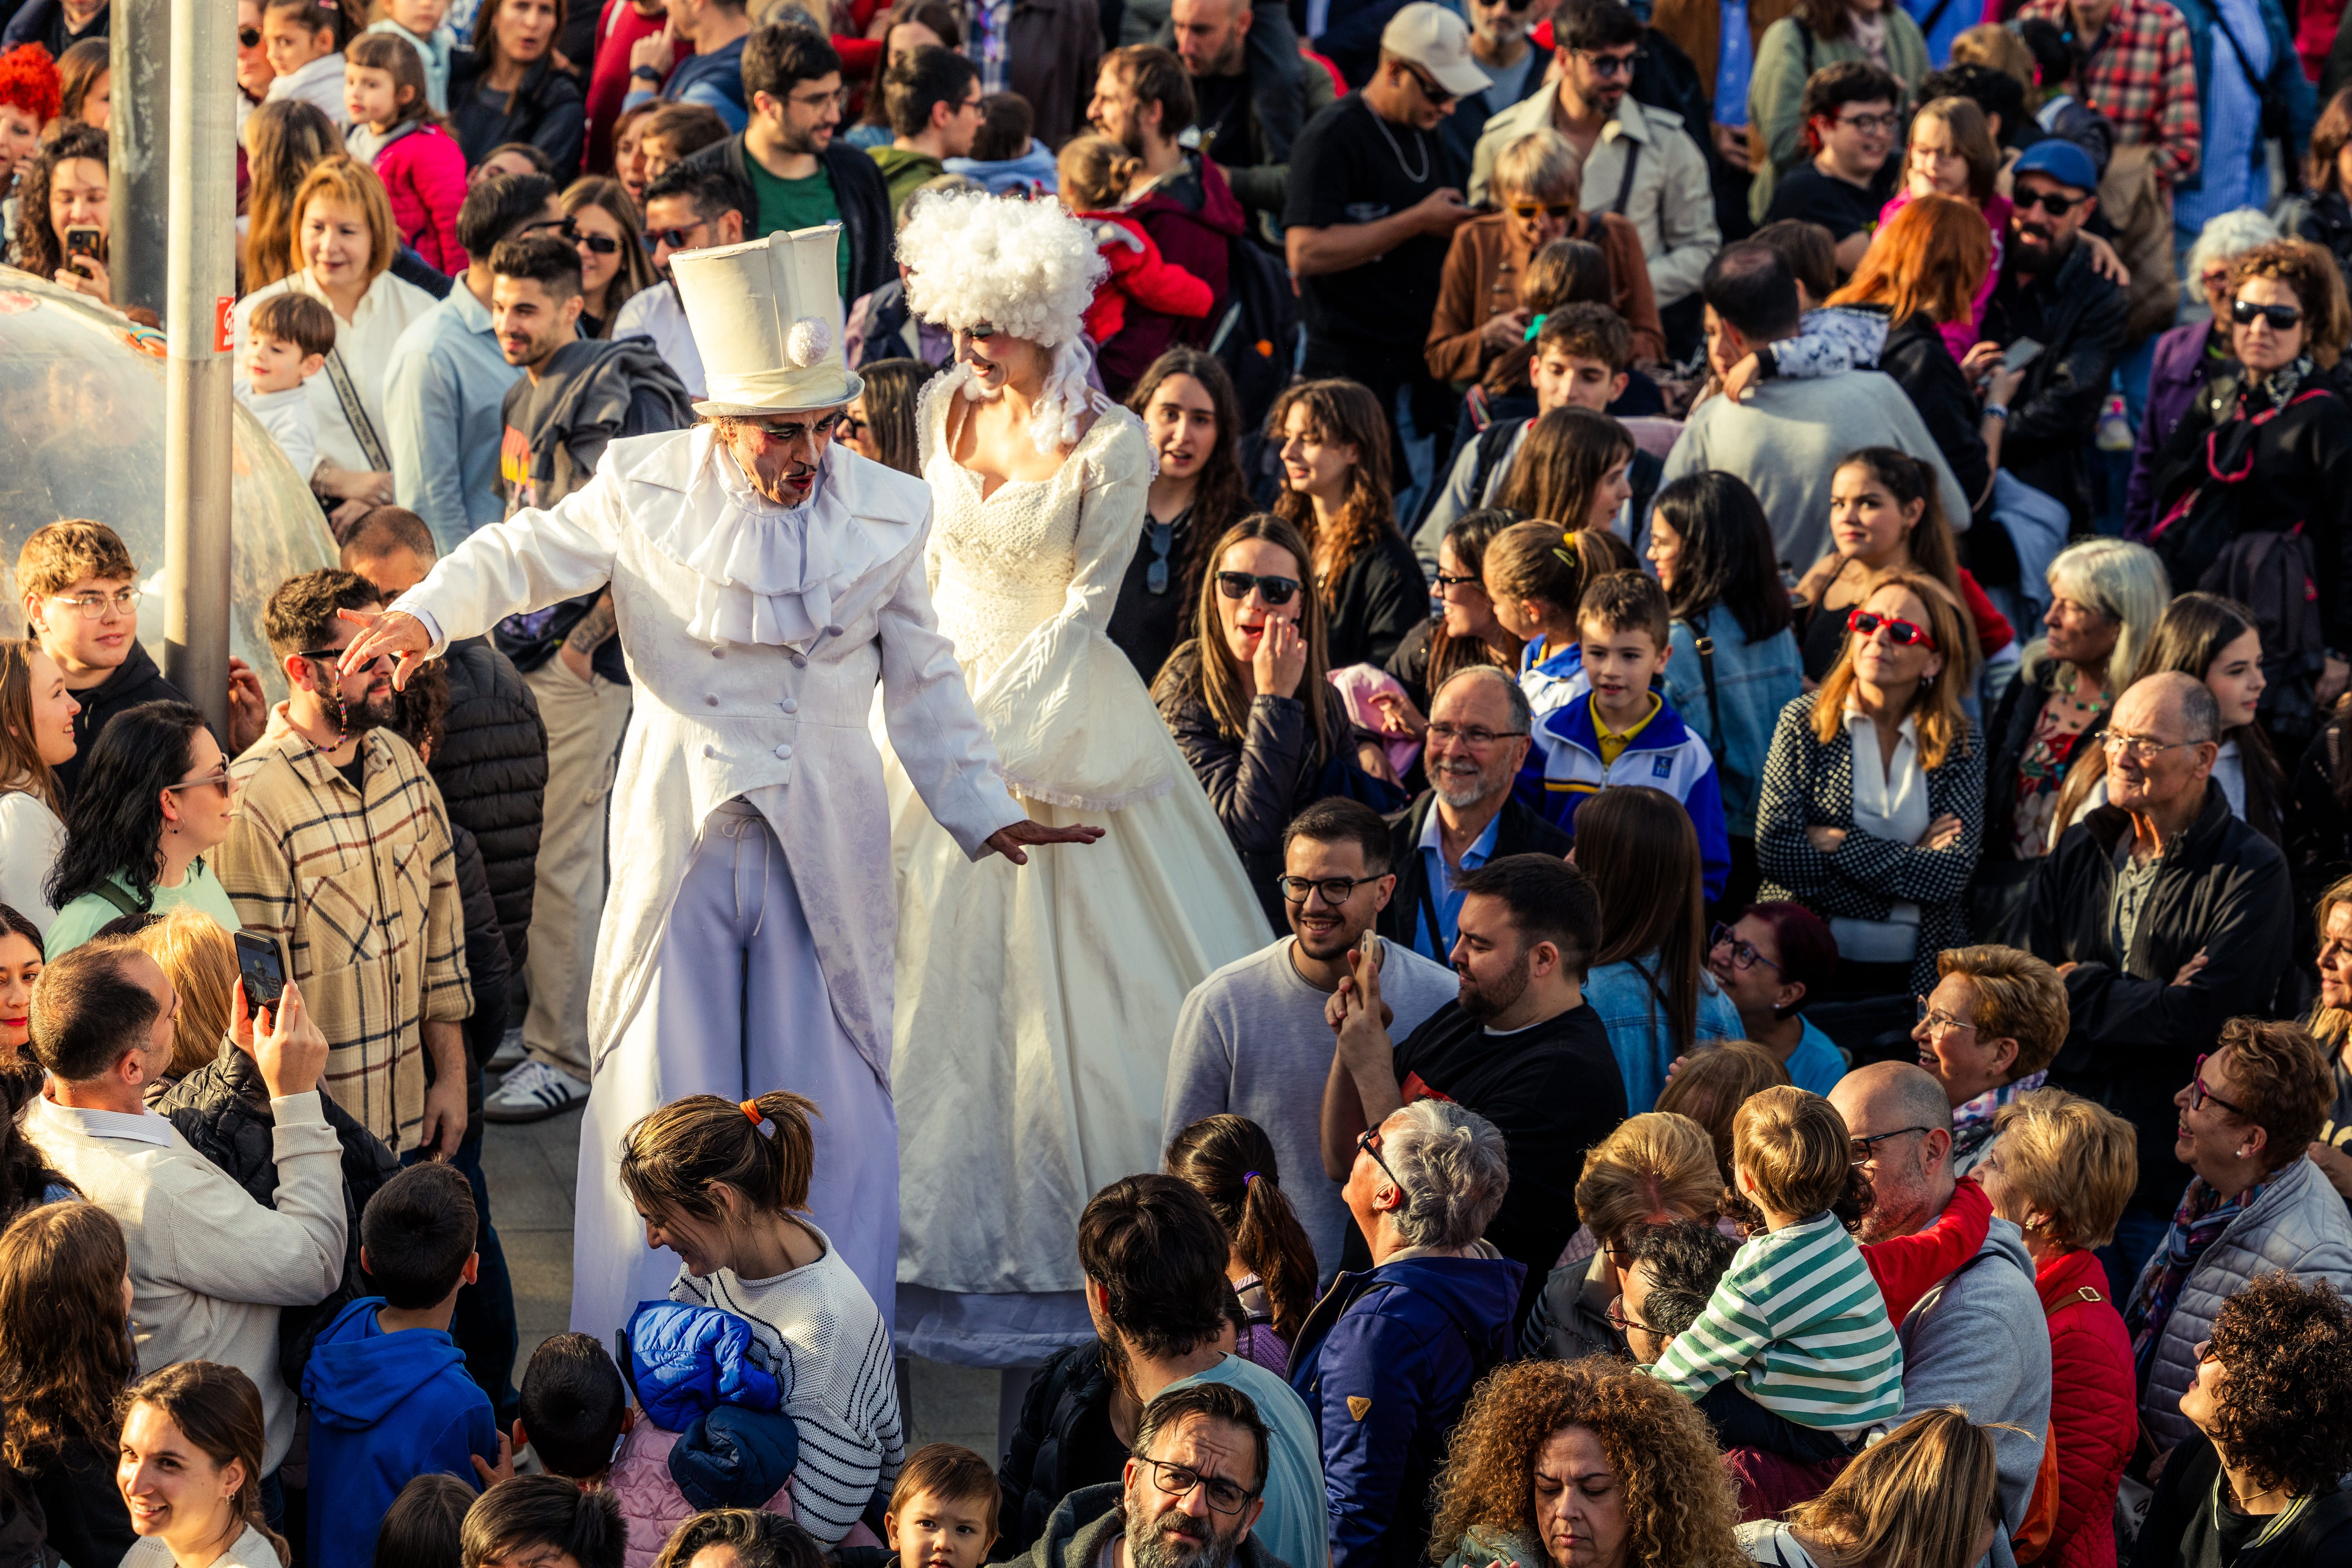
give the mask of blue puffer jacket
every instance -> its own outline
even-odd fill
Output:
[[[786,1392],[773,1376],[751,1362],[750,1325],[740,1317],[713,1309],[667,1301],[641,1301],[627,1326],[628,1372],[640,1405],[657,1426],[683,1433],[699,1417],[722,1405],[764,1412],[779,1411]]]
[[[1510,1354],[1510,1325],[1527,1269],[1481,1241],[1478,1258],[1431,1257],[1412,1249],[1365,1273],[1341,1274],[1302,1326],[1293,1354],[1291,1381],[1318,1422],[1330,1514],[1332,1568],[1403,1568],[1425,1561],[1431,1519],[1429,1495],[1451,1432],[1478,1378]]]

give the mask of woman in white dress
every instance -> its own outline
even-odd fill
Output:
[[[1148,438],[1136,416],[1087,387],[1079,316],[1105,269],[1087,230],[1055,202],[1013,203],[974,194],[934,196],[920,205],[899,238],[913,310],[955,333],[958,363],[927,388],[919,411],[919,458],[934,500],[927,563],[941,631],[953,642],[1007,785],[1037,821],[1106,826],[1082,864],[1034,865],[1019,879],[971,860],[930,820],[900,768],[889,767],[899,908],[892,1067],[902,1156],[898,1329],[903,1351],[968,1364],[1016,1368],[1091,1336],[1074,1240],[1090,1194],[1118,1176],[1159,1168],[1160,1104],[1172,1024],[1185,994],[1212,971],[1267,943],[1271,933],[1213,811],[1107,625],[1140,531],[1152,466]]]

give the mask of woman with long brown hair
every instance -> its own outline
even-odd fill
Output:
[[[131,1331],[129,1264],[121,1227],[107,1211],[88,1202],[52,1202],[21,1213],[0,1237],[0,1456],[28,1482],[48,1521],[48,1543],[69,1563],[118,1563],[137,1540],[115,1479],[117,1405],[136,1372]]]
[[[297,220],[294,199],[313,165],[341,149],[341,138],[332,121],[316,106],[297,99],[268,100],[254,109],[241,130],[249,176],[247,232],[243,246],[241,283],[247,295],[278,282],[299,268],[293,232]]]
[[[1699,843],[1688,814],[1675,797],[1645,786],[1622,785],[1603,790],[1578,811],[1573,861],[1593,887],[1601,907],[1601,942],[1584,980],[1583,997],[1605,1026],[1623,1079],[1629,1113],[1653,1110],[1673,1059],[1688,1054],[1702,1038],[1734,1039],[1741,1035],[1738,1014],[1705,966],[1708,952]]]
[[[1546,413],[1532,425],[1495,497],[1495,505],[1531,518],[1552,521],[1567,531],[1593,530],[1607,531],[1632,492],[1627,475],[1636,447],[1630,433],[1614,418],[1574,405]]]
[[[1498,620],[1482,577],[1486,546],[1504,530],[1520,519],[1500,508],[1484,508],[1464,514],[1448,527],[1438,549],[1438,573],[1433,584],[1441,612],[1409,632],[1385,667],[1403,689],[1402,700],[1374,699],[1386,711],[1386,733],[1419,739],[1427,730],[1426,711],[1434,692],[1458,669],[1486,664],[1516,673],[1524,644]]]
[[[1994,1444],[1987,1428],[1972,1424],[1958,1407],[1922,1411],[1859,1455],[1819,1497],[1787,1511],[1781,1520],[1741,1524],[1737,1532],[1752,1561],[1777,1568],[1966,1568],[1983,1560],[2004,1525]]]
[[[511,141],[530,143],[546,154],[558,185],[568,184],[579,166],[585,132],[585,101],[577,78],[555,45],[564,25],[567,0],[485,0],[476,16],[468,47],[452,58],[447,100],[449,123],[471,165],[479,163],[494,149]]]
[[[1154,702],[1217,814],[1274,930],[1289,928],[1276,879],[1281,875],[1284,830],[1291,818],[1322,795],[1326,764],[1350,752],[1354,735],[1342,699],[1329,682],[1323,605],[1306,568],[1308,548],[1293,525],[1270,513],[1257,513],[1231,527],[1217,542],[1195,597],[1192,635],[1171,652],[1152,687]]]
[[[1336,379],[1305,382],[1284,390],[1267,415],[1265,439],[1279,450],[1285,482],[1273,511],[1302,534],[1310,545],[1312,577],[1330,616],[1329,652],[1332,665],[1384,664],[1416,621],[1427,616],[1427,592],[1420,567],[1394,519],[1391,485],[1389,426],[1377,397],[1360,383]]]
[[[1184,634],[1215,541],[1252,510],[1237,452],[1241,426],[1238,400],[1223,363],[1198,350],[1177,346],[1152,362],[1129,396],[1126,405],[1142,418],[1159,463],[1148,492],[1142,540],[1128,565],[1107,632],[1149,683]]]
[[[46,884],[64,839],[63,794],[51,770],[76,755],[73,721],[81,707],[66,687],[63,672],[36,639],[0,639],[0,904],[22,911],[45,929],[55,914],[45,895]]]
[[[1289,1351],[1317,1299],[1318,1264],[1310,1240],[1282,1189],[1276,1152],[1264,1128],[1245,1118],[1229,1113],[1205,1117],[1177,1132],[1167,1152],[1167,1170],[1202,1193],[1226,1230],[1232,1249],[1227,1274],[1248,1318],[1249,1331],[1236,1341],[1237,1352],[1280,1375],[1287,1374]]]
[[[637,292],[658,281],[640,236],[644,226],[641,212],[619,181],[608,176],[584,176],[562,191],[559,203],[572,224],[582,263],[584,304],[579,325],[582,337],[608,338],[621,307]]]
[[[106,302],[111,298],[103,256],[110,227],[109,140],[105,132],[70,124],[37,155],[18,167],[15,265],[40,278],[55,281]],[[69,267],[63,247],[63,229],[85,225],[100,231],[100,256],[79,258]]]
[[[115,1479],[141,1542],[122,1561],[135,1568],[281,1568],[291,1561],[290,1548],[266,1521],[262,1501],[264,1418],[259,1394],[250,1376],[238,1368],[205,1362],[184,1362],[149,1375],[132,1388],[125,1403]]]

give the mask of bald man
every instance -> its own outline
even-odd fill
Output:
[[[2168,671],[2135,682],[2116,703],[2105,734],[2109,802],[2067,831],[2038,870],[2030,900],[2027,947],[2057,968],[2067,988],[2072,1028],[2049,1080],[2098,1100],[2134,1122],[2138,1135],[2139,1183],[2105,1258],[2116,1300],[2126,1300],[2139,1268],[2160,1241],[2189,1174],[2173,1156],[2177,1093],[2231,1016],[2267,1013],[2292,946],[2294,896],[2284,858],[2271,840],[2244,822],[2244,766],[2234,752],[2223,759],[2218,704],[2201,679]]]
[[[2052,1387],[2050,1342],[2030,1257],[2018,1226],[1996,1216],[1978,1255],[1922,1298],[1897,1328],[1904,1352],[1904,1417],[1944,1405],[1958,1405],[1976,1423],[2006,1423],[2018,1429],[1993,1431],[2003,1521],[1989,1559],[1993,1568],[2015,1568],[2009,1538],[2025,1521],[2047,1433]],[[1848,1073],[1830,1093],[1872,1180],[1875,1197],[1861,1231],[1865,1243],[1914,1233],[1936,1220],[1954,1194],[1949,1101],[1938,1081],[1916,1063],[1881,1062]]]

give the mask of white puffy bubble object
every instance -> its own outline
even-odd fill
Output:
[[[18,549],[34,530],[62,518],[103,521],[121,535],[141,570],[140,639],[161,664],[164,632],[165,395],[164,337],[75,293],[17,269],[0,266],[0,635],[22,636],[26,626],[14,569]],[[261,613],[272,590],[289,576],[337,563],[338,553],[317,502],[266,430],[240,406],[233,416],[232,651],[255,667],[274,700],[286,688],[261,635]]]

